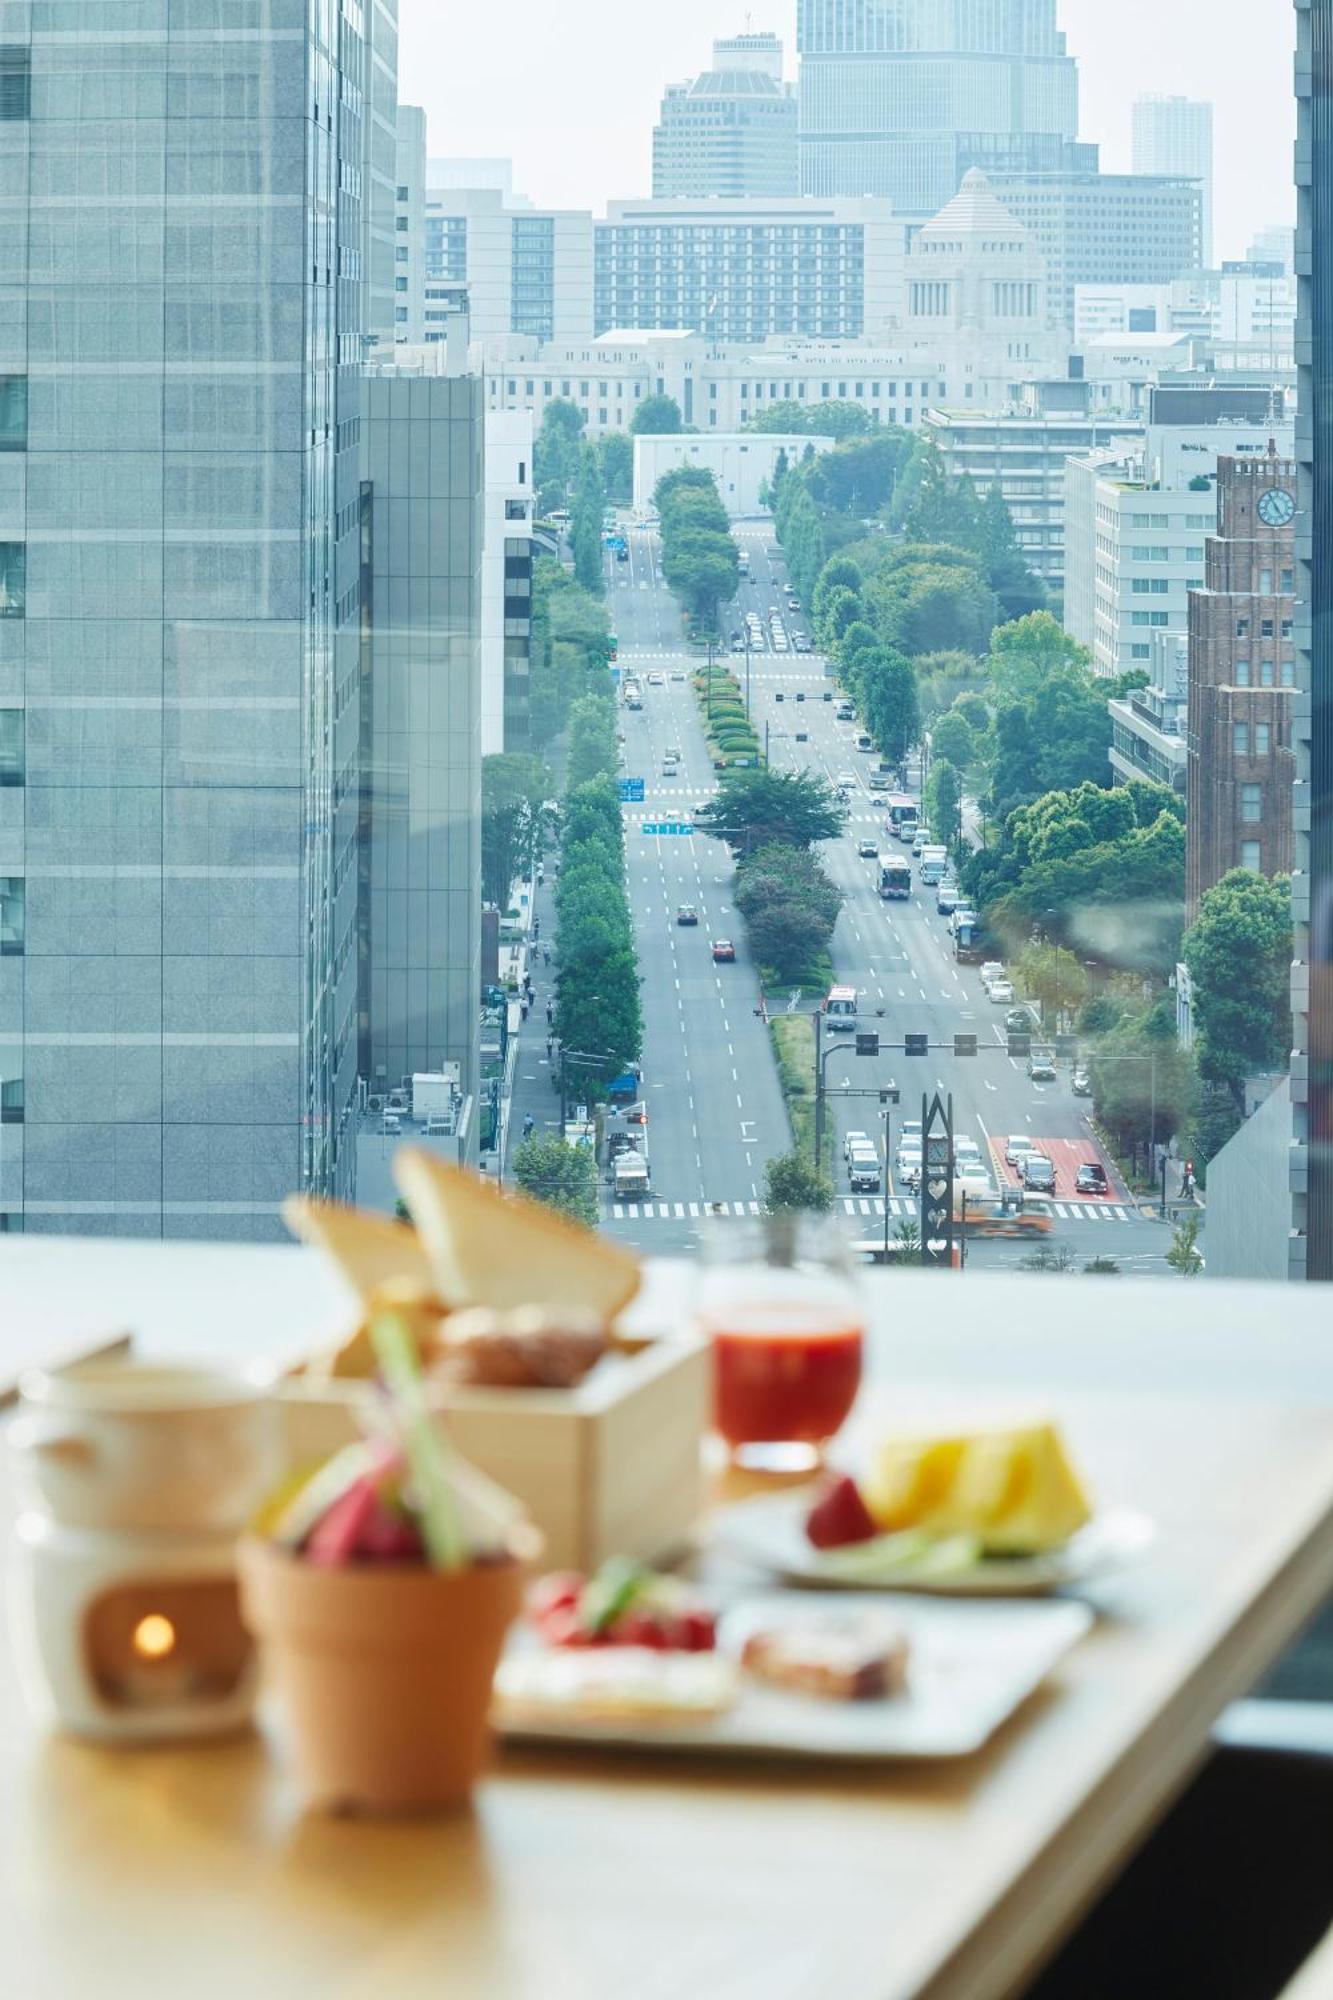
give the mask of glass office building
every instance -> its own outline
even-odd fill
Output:
[[[886,195],[902,216],[930,217],[951,198],[972,166],[992,174],[1027,171],[1056,172],[1073,164],[1078,112],[1077,71],[1057,24],[1054,0],[839,0],[801,0],[798,9],[800,174],[802,191],[810,195]]]
[[[0,94],[0,720],[0,1228],[198,1237],[278,1235],[274,1203],[295,1186],[348,1193],[356,1056],[358,756],[358,378],[369,327],[364,263],[376,258],[392,338],[392,159],[383,157],[394,55],[394,8],[383,1],[275,0],[257,10],[218,0],[145,0],[133,8],[6,8]],[[363,214],[362,186],[388,188],[387,216]]]
[[[1299,504],[1297,518],[1297,697],[1292,727],[1296,754],[1293,901],[1296,930],[1293,977],[1294,1025],[1291,1089],[1295,1123],[1293,1160],[1293,1277],[1333,1279],[1333,569],[1328,552],[1333,548],[1333,0],[1298,0],[1297,266],[1299,305],[1297,333]]]

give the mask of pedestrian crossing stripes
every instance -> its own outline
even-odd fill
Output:
[[[642,1203],[614,1203],[610,1215],[616,1221],[663,1221],[702,1220],[713,1216],[734,1218],[760,1215],[762,1206],[757,1200],[728,1202],[672,1201],[649,1201]],[[1055,1204],[1050,1212],[1062,1220],[1070,1220],[1127,1223],[1138,1219],[1135,1211],[1124,1206],[1082,1204]],[[885,1205],[882,1198],[842,1197],[842,1208],[848,1216],[884,1217]],[[918,1203],[913,1199],[890,1197],[888,1204],[890,1218],[914,1219],[919,1213]]]

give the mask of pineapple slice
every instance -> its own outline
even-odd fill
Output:
[[[982,1428],[947,1436],[893,1438],[881,1444],[863,1488],[866,1505],[885,1533],[917,1528],[934,1535],[974,1534],[988,1554],[1034,1554],[1061,1546],[1090,1518],[1090,1504],[1056,1427],[1048,1421],[1000,1428]]]

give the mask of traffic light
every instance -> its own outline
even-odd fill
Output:
[[[855,1053],[859,1056],[876,1056],[879,1052],[879,1035],[877,1031],[857,1031],[855,1038]]]
[[[1012,1058],[1027,1058],[1031,1052],[1031,1035],[1023,1032],[1009,1032],[1007,1039],[1007,1053]]]
[[[975,1057],[977,1053],[977,1036],[973,1033],[955,1033],[954,1040],[954,1056],[960,1058]]]
[[[927,1033],[905,1033],[904,1046],[906,1056],[921,1057],[927,1056],[929,1041]]]

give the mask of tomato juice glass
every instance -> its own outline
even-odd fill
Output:
[[[705,1244],[698,1320],[712,1343],[714,1367],[714,1419],[735,1463],[748,1469],[792,1473],[816,1469],[826,1445],[849,1416],[861,1381],[864,1325],[842,1237],[821,1218],[780,1216],[749,1223],[721,1224]]]

